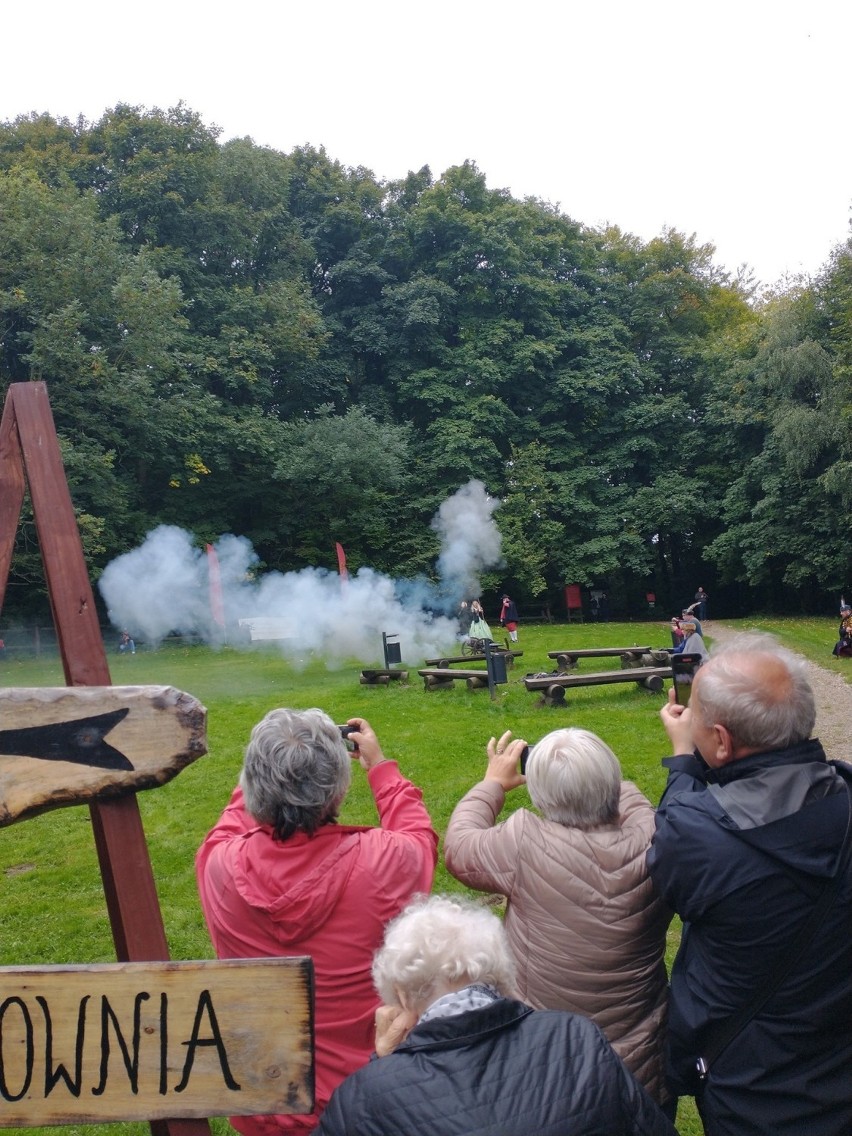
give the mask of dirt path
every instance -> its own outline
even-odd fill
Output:
[[[840,675],[822,668],[808,661],[811,685],[814,691],[817,709],[817,717],[815,734],[821,741],[828,757],[852,762],[852,684],[847,683]],[[735,633],[720,624],[707,621],[704,625],[708,637],[721,643]]]

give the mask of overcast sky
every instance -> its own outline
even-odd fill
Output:
[[[766,284],[788,273],[816,273],[836,243],[847,240],[852,199],[852,147],[849,142],[852,5],[848,0],[721,0],[700,4],[692,0],[565,0],[507,3],[502,0],[434,0],[430,3],[256,0],[220,6],[179,0],[124,4],[108,0],[4,5],[0,120],[35,111],[93,121],[118,103],[167,108],[182,100],[226,138],[245,136],[282,151],[310,142],[346,165],[365,165],[387,180],[428,164],[435,176],[468,158],[475,161],[491,186],[548,200],[587,226],[611,222],[648,240],[668,225],[717,246],[716,261],[732,270],[745,261]]]

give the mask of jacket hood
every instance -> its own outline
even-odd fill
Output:
[[[850,814],[850,800],[844,781],[835,764],[827,762],[822,746],[815,739],[786,750],[754,755],[712,771],[708,777],[708,790],[719,810],[718,823],[751,847],[760,851],[792,869],[820,877],[832,877],[836,872]]]
[[[260,825],[229,846],[228,857],[231,861],[228,867],[235,888],[245,903],[269,916],[282,935],[304,939],[322,926],[349,884],[351,875],[357,861],[360,828],[327,824],[310,836],[300,831],[284,842],[273,839],[271,829]]]

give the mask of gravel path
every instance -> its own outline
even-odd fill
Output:
[[[838,674],[808,661],[810,680],[816,699],[817,717],[815,734],[821,741],[828,757],[852,762],[852,684],[848,683]],[[721,624],[706,621],[704,625],[708,637],[720,643],[735,633]],[[852,671],[852,658],[849,662]]]

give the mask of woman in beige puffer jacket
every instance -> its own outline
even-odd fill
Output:
[[[561,729],[548,735],[529,751],[525,778],[517,771],[525,743],[506,734],[488,743],[489,764],[484,779],[470,790],[453,811],[443,848],[448,871],[476,890],[499,892],[507,897],[505,927],[518,968],[518,995],[532,1007],[576,1011],[594,1020],[636,1078],[658,1102],[664,1101],[663,1050],[667,1001],[667,979],[664,961],[665,936],[672,915],[654,890],[644,862],[654,831],[654,808],[634,784],[622,781],[618,759],[596,735],[580,729]],[[526,783],[540,815],[522,807],[497,825],[507,791]]]

